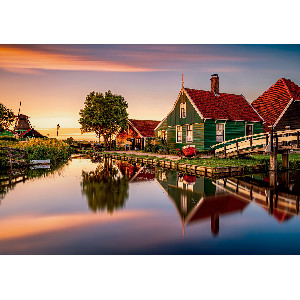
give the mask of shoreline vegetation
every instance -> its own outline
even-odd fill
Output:
[[[172,168],[183,171],[200,170],[204,171],[205,175],[208,172],[212,174],[225,173],[238,173],[247,174],[256,173],[259,171],[267,171],[269,168],[269,156],[254,154],[246,157],[226,158],[214,157],[205,152],[194,157],[181,157],[173,155],[166,155],[159,153],[136,151],[133,153],[127,153],[123,151],[110,151],[102,149],[93,148],[90,142],[84,141],[79,142],[72,139],[62,140],[58,140],[54,138],[47,139],[31,139],[27,141],[11,140],[0,140],[0,148],[7,147],[15,149],[23,150],[25,154],[22,163],[19,165],[25,166],[29,165],[30,160],[41,160],[50,159],[52,167],[68,161],[73,153],[88,155],[95,163],[107,155],[115,159],[125,160],[129,162],[150,163],[153,165]],[[290,153],[290,170],[296,169],[300,169],[300,153]],[[9,161],[5,150],[0,150],[0,166],[2,169],[9,168]],[[282,170],[282,156],[278,154],[278,171]],[[17,162],[14,166],[18,167]]]
[[[71,155],[72,151],[69,144],[63,141],[55,139],[40,139],[31,139],[27,141],[11,140],[0,140],[0,166],[2,169],[11,167],[9,162],[11,157],[11,159],[14,167],[24,166],[29,165],[31,160],[45,160],[50,159],[51,166],[55,166],[63,162],[67,162]],[[19,153],[15,155],[10,153],[12,151]]]

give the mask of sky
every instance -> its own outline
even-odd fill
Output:
[[[129,118],[141,119],[162,120],[171,109],[181,89],[181,75],[184,75],[184,87],[210,91],[210,82],[211,74],[218,73],[220,78],[220,92],[239,94],[243,94],[250,103],[260,95],[279,79],[283,77],[288,78],[300,86],[300,45],[171,45],[154,44],[148,45],[89,45],[85,44],[77,45],[49,45],[45,44],[37,45],[0,45],[0,102],[10,108],[17,114],[19,107],[19,102],[22,101],[21,113],[28,115],[32,125],[36,128],[54,128],[59,123],[62,128],[79,128],[79,110],[84,107],[85,96],[92,91],[103,92],[110,90],[115,94],[122,95],[128,103]]]

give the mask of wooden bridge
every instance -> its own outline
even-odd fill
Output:
[[[263,133],[241,137],[216,144],[211,147],[214,156],[227,157],[262,153],[270,155],[270,170],[277,170],[277,155],[278,153],[282,154],[282,167],[289,169],[289,154],[290,150],[300,150],[300,129],[294,130],[290,130],[278,131],[274,132],[270,127],[270,133]]]

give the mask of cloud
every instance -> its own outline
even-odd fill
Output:
[[[147,72],[158,71],[157,69],[140,67],[119,62],[109,61],[111,60],[91,59],[86,56],[74,55],[48,52],[31,49],[27,47],[0,46],[0,68],[17,71],[16,69],[22,70],[31,69],[59,70],[88,71],[123,72]]]
[[[220,63],[233,63],[244,62],[251,58],[239,55],[229,55],[221,49],[217,51],[210,45],[2,45],[0,48],[0,68],[4,68],[12,72],[18,72],[18,68],[23,74],[29,69],[59,70],[80,71],[126,72],[140,72],[171,71],[195,68],[195,64],[199,64],[211,62]]]

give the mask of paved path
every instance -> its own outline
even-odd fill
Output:
[[[112,153],[117,153],[121,154],[122,153],[127,154],[142,155],[153,156],[161,158],[165,158],[176,161],[180,159],[180,157],[179,156],[171,155],[166,155],[154,153],[145,152],[141,152],[132,150],[127,150],[129,151],[106,151]]]

